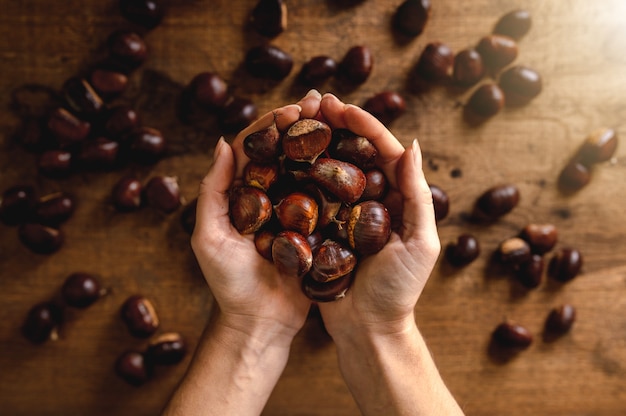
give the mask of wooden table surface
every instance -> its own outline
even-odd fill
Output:
[[[40,194],[61,190],[74,192],[79,204],[74,215],[63,227],[68,239],[61,251],[49,256],[32,254],[19,242],[15,227],[0,226],[0,413],[7,415],[149,415],[157,413],[183,374],[190,358],[172,368],[159,368],[151,381],[138,388],[126,384],[112,371],[116,356],[129,347],[143,348],[146,342],[130,336],[119,317],[119,308],[128,295],[140,292],[153,299],[162,321],[161,331],[180,331],[193,349],[212,310],[213,300],[191,253],[188,236],[180,226],[180,211],[166,216],[147,208],[137,213],[116,213],[107,199],[113,185],[124,173],[135,172],[142,180],[157,174],[177,175],[187,202],[192,199],[211,160],[213,146],[220,134],[214,120],[188,125],[177,120],[174,104],[184,85],[198,72],[212,70],[226,79],[236,94],[252,99],[262,113],[298,99],[306,90],[293,82],[301,65],[313,55],[326,54],[339,59],[348,48],[359,43],[371,46],[376,63],[367,83],[348,93],[330,82],[321,89],[337,93],[343,100],[357,104],[381,90],[397,90],[407,98],[408,111],[391,125],[392,132],[405,144],[418,137],[425,155],[427,179],[447,190],[451,200],[451,215],[440,223],[439,232],[444,246],[462,232],[475,233],[484,249],[476,262],[458,271],[440,260],[417,306],[417,320],[446,383],[468,415],[618,416],[626,412],[626,145],[620,145],[613,160],[595,167],[590,185],[574,195],[562,195],[555,186],[559,170],[591,131],[607,125],[626,138],[626,6],[622,0],[571,1],[511,0],[433,1],[432,15],[424,33],[410,43],[396,43],[390,29],[390,18],[400,1],[370,0],[354,4],[344,1],[288,0],[289,29],[271,42],[292,53],[296,65],[287,79],[274,85],[254,81],[240,69],[246,49],[263,41],[243,27],[254,0],[172,0],[162,25],[144,35],[151,52],[148,62],[131,76],[131,87],[120,100],[136,107],[147,125],[163,130],[172,145],[168,157],[151,167],[128,166],[118,172],[80,173],[59,181],[37,175],[34,155],[23,150],[12,138],[21,120],[9,109],[11,93],[25,84],[41,84],[58,90],[65,79],[83,70],[101,55],[106,37],[117,28],[137,29],[118,14],[117,1],[0,1],[0,190],[22,183],[34,184]],[[521,6],[533,15],[532,31],[520,41],[517,62],[535,67],[544,77],[544,92],[527,106],[507,109],[480,126],[471,126],[463,121],[461,105],[470,94],[439,86],[421,95],[405,89],[411,68],[427,42],[443,41],[457,51],[475,44],[503,14]],[[269,415],[353,415],[359,413],[338,371],[334,346],[313,317],[294,341],[290,361],[263,413]],[[538,289],[524,290],[491,261],[498,244],[530,222],[551,222],[559,228],[559,246],[575,246],[584,254],[584,273],[565,285],[546,280]],[[35,347],[20,335],[20,326],[31,305],[56,296],[67,274],[81,270],[98,274],[112,293],[84,311],[69,310],[59,340]],[[515,183],[521,191],[521,203],[512,213],[490,225],[474,225],[465,220],[477,195],[497,183]],[[521,322],[536,335],[530,348],[507,360],[489,352],[491,330],[505,317]],[[579,318],[571,332],[554,342],[543,342],[541,334],[546,313],[554,306],[566,302],[576,306]]]

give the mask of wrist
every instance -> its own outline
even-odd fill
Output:
[[[229,342],[247,346],[248,348],[262,350],[266,348],[283,348],[288,350],[297,332],[297,329],[288,327],[280,323],[270,319],[233,314],[219,312],[214,322],[210,326],[212,327],[211,332],[215,333],[219,339],[225,338]]]

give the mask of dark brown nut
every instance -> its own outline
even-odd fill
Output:
[[[164,137],[160,131],[154,128],[147,127],[143,127],[133,132],[131,139],[131,150],[134,160],[140,163],[147,164],[152,164],[157,162],[167,151],[167,143]]]
[[[341,204],[339,210],[336,214],[334,220],[328,225],[324,228],[323,233],[325,237],[330,238],[336,241],[348,242],[348,227],[347,227],[352,207],[346,204]]]
[[[107,293],[106,291],[101,285],[97,277],[92,274],[83,272],[75,272],[68,276],[62,285],[61,292],[63,299],[67,305],[77,308],[85,308],[91,305]]]
[[[380,251],[386,244],[390,238],[391,230],[391,221],[389,213],[383,204],[377,201],[366,201],[352,207],[347,226],[347,231],[349,244],[356,252],[362,256],[366,256],[374,254]]]
[[[576,311],[575,307],[569,304],[563,304],[552,309],[546,318],[545,327],[546,332],[551,335],[562,335],[569,331],[573,325],[576,319]]]
[[[306,181],[311,179],[310,174],[311,164],[307,162],[297,162],[285,157],[281,161],[280,170],[281,178],[292,179],[296,182]]]
[[[250,22],[253,28],[261,35],[269,37],[274,37],[283,32],[287,26],[287,8],[283,1],[284,0],[259,0],[256,5],[252,10],[250,17]]]
[[[316,231],[306,237],[306,239],[309,245],[314,256],[316,254],[324,240],[323,234],[319,231]]]
[[[492,335],[495,342],[499,345],[506,348],[525,349],[531,345],[533,341],[533,335],[528,329],[514,322],[507,321],[500,324],[496,327]]]
[[[118,142],[110,140],[104,137],[95,138],[97,139],[84,141],[78,154],[78,161],[82,167],[91,170],[110,169],[116,166],[119,149],[120,146]]]
[[[143,353],[136,351],[132,351],[128,350],[121,354],[117,359],[115,363],[115,371],[117,375],[128,383],[135,386],[140,386],[149,380],[152,376],[152,370]]]
[[[35,221],[40,224],[50,226],[55,228],[69,219],[72,215],[74,213],[76,204],[73,196],[65,192],[57,192],[43,196],[39,199],[33,210],[33,217]]]
[[[181,224],[184,230],[190,235],[193,233],[195,226],[196,222],[197,202],[197,198],[195,198],[183,208],[181,215]]]
[[[480,195],[476,202],[475,208],[477,212],[477,214],[485,216],[490,219],[495,219],[508,213],[514,209],[519,203],[520,195],[518,188],[514,185],[510,184],[504,184],[502,185],[494,186]]]
[[[530,260],[531,256],[531,249],[528,243],[524,240],[518,237],[514,237],[506,240],[501,243],[498,249],[499,258],[502,263],[516,267]]]
[[[431,42],[425,47],[420,56],[416,65],[416,73],[421,79],[432,82],[441,82],[449,80],[452,76],[454,64],[454,53],[448,45],[440,42]]]
[[[446,248],[445,255],[449,263],[456,267],[462,267],[467,265],[474,261],[480,254],[480,246],[478,240],[473,235],[467,234],[462,234],[457,237],[456,242],[449,244]]]
[[[222,108],[226,103],[229,97],[228,86],[224,80],[216,74],[211,72],[203,72],[196,75],[191,81],[189,85],[189,89],[194,100],[203,106],[209,109],[215,109]]]
[[[486,72],[481,55],[474,48],[470,48],[461,51],[455,55],[453,67],[453,79],[455,83],[461,86],[468,87],[476,84],[484,77]]]
[[[160,1],[152,0],[120,0],[120,11],[123,16],[130,21],[138,24],[149,29],[156,27],[161,22],[164,15],[164,11]]]
[[[365,188],[366,182],[365,174],[355,165],[335,159],[323,158],[318,158],[311,168],[310,174],[314,181],[319,185],[334,195],[342,201],[350,204],[359,200]]]
[[[485,66],[493,70],[498,70],[506,66],[515,60],[518,54],[518,49],[516,41],[508,36],[494,34],[483,37],[475,48],[482,57]]]
[[[89,122],[81,120],[65,109],[61,108],[56,108],[51,114],[48,120],[48,128],[61,146],[68,146],[83,141],[89,134],[91,129],[91,125]]]
[[[274,207],[274,211],[283,229],[295,231],[305,237],[311,234],[316,229],[318,218],[318,205],[314,198],[302,192],[295,192],[286,196],[279,204]]]
[[[167,176],[155,176],[150,179],[145,186],[144,193],[147,204],[167,214],[172,213],[181,206],[181,199],[180,190],[177,177]]]
[[[541,283],[543,279],[544,263],[543,256],[534,253],[529,259],[518,266],[515,272],[516,277],[523,286],[530,289],[538,287]]]
[[[334,129],[332,133],[332,139],[328,149],[330,156],[336,159],[351,163],[364,171],[372,169],[376,166],[376,157],[378,152],[374,145],[365,137],[356,134],[346,129]]]
[[[588,185],[591,179],[591,173],[590,168],[574,159],[569,161],[561,171],[558,178],[558,187],[564,192],[576,192]]]
[[[247,53],[245,57],[245,65],[249,73],[256,77],[279,81],[287,77],[293,68],[293,59],[290,54],[275,46],[271,45],[262,45],[251,48]]]
[[[48,150],[41,154],[38,160],[38,170],[43,175],[54,178],[61,178],[70,174],[72,170],[72,155],[69,151],[61,150]]]
[[[375,168],[365,172],[366,180],[366,185],[360,199],[361,201],[370,200],[382,200],[386,194],[388,187],[388,182],[385,175],[381,170]]]
[[[234,133],[242,130],[258,117],[258,110],[256,105],[251,100],[240,97],[232,97],[221,110],[219,120],[221,129],[226,133]]]
[[[281,148],[280,145],[281,135],[276,126],[275,120],[269,127],[252,133],[244,138],[243,145],[244,153],[254,162],[261,164],[275,163]]]
[[[90,76],[90,83],[98,93],[105,97],[111,97],[120,94],[126,90],[129,81],[127,75],[117,71],[105,69],[95,69]]]
[[[121,105],[111,109],[106,120],[104,125],[107,135],[112,139],[118,141],[124,141],[128,134],[135,130],[139,125],[139,117],[137,113],[132,107]]]
[[[604,162],[610,160],[613,156],[616,150],[618,142],[618,137],[614,129],[608,128],[600,128],[589,134],[578,152],[577,159],[586,166],[590,166],[594,164]]]
[[[295,231],[282,231],[276,235],[272,245],[272,256],[273,262],[280,273],[288,276],[301,277],[309,271],[312,265],[313,258],[311,249],[305,237],[296,232]]]
[[[243,177],[244,183],[248,186],[256,187],[266,192],[278,179],[278,166],[275,164],[262,164],[253,162],[249,162],[244,168]]]
[[[283,151],[286,157],[294,161],[313,163],[327,148],[331,141],[331,129],[326,123],[313,119],[300,119],[291,125],[283,137],[282,144]]]
[[[4,225],[13,226],[25,222],[31,215],[37,200],[34,187],[28,185],[16,185],[5,190],[0,199],[0,220]]]
[[[429,186],[432,195],[435,214],[435,218],[437,222],[442,220],[448,216],[449,210],[449,196],[443,189],[436,185],[430,184]]]
[[[312,58],[303,65],[300,73],[298,79],[302,84],[310,86],[316,86],[321,84],[336,74],[337,70],[337,62],[330,57],[321,55],[322,56],[316,56]]]
[[[56,340],[58,337],[57,331],[63,320],[63,311],[59,306],[51,302],[43,302],[33,306],[29,311],[21,328],[23,336],[34,344],[41,344],[48,340]]]
[[[122,177],[115,185],[112,192],[112,201],[117,210],[123,212],[132,211],[141,207],[142,201],[143,188],[141,182],[137,179],[133,177]]]
[[[369,77],[372,71],[374,62],[372,54],[370,50],[367,46],[354,46],[348,50],[340,62],[337,69],[337,76],[339,80],[349,85],[359,85],[364,83]]]
[[[129,31],[116,31],[111,34],[108,39],[108,44],[110,55],[124,64],[128,65],[132,68],[139,66],[147,59],[148,53],[147,46],[143,38],[137,33]]]
[[[558,238],[558,232],[556,226],[548,223],[544,224],[537,224],[531,223],[524,227],[520,235],[524,240],[528,242],[533,253],[540,254],[544,254],[553,249],[557,242]]]
[[[383,91],[369,98],[363,106],[363,109],[367,111],[373,115],[384,124],[389,124],[401,115],[406,111],[406,101],[399,93],[391,91]]]
[[[430,15],[431,8],[431,4],[430,0],[406,0],[399,5],[394,14],[392,24],[394,29],[399,33],[410,38],[414,38],[422,33]]]
[[[322,229],[336,221],[336,216],[343,203],[328,192],[313,183],[305,185],[304,191],[314,198],[318,205],[318,215],[317,228]]]
[[[531,16],[529,11],[521,9],[517,9],[505,14],[499,19],[494,28],[493,33],[496,34],[507,36],[514,39],[521,39],[530,29],[532,22]]]
[[[245,186],[235,188],[231,191],[229,201],[229,209],[232,225],[242,234],[250,234],[259,230],[272,217],[272,205],[270,199],[264,192],[257,188]]]
[[[185,341],[179,333],[170,332],[162,334],[150,341],[145,354],[146,359],[153,365],[173,365],[182,361],[186,354],[187,350]]]
[[[98,115],[105,107],[102,99],[88,82],[84,79],[77,77],[72,77],[63,84],[62,90],[66,101],[74,111],[83,117],[88,118],[92,118]]]
[[[273,231],[266,229],[259,231],[255,233],[254,238],[255,247],[258,253],[264,258],[272,262],[272,246],[274,239],[276,235]]]
[[[353,279],[353,273],[347,275],[331,281],[323,283],[319,282],[312,278],[310,274],[306,274],[303,278],[302,285],[302,290],[308,298],[316,302],[327,302],[336,301],[344,298],[352,283]]]
[[[548,274],[553,278],[561,282],[566,282],[571,280],[579,274],[582,268],[583,262],[583,256],[577,249],[566,247],[568,248],[562,248],[556,252],[550,261],[548,268]]]
[[[51,254],[57,251],[62,245],[64,241],[64,234],[61,230],[34,223],[25,223],[20,226],[18,230],[19,237],[22,243],[33,252],[39,254]]]
[[[500,76],[499,85],[505,96],[506,105],[522,105],[527,103],[541,93],[542,89],[542,79],[538,72],[528,66],[516,65],[505,70]]]
[[[351,250],[339,243],[327,238],[321,245],[314,256],[312,266],[309,272],[311,277],[319,282],[327,282],[335,280],[352,272],[357,263],[357,258]]]
[[[156,332],[159,326],[160,322],[154,306],[150,300],[143,296],[139,295],[132,295],[124,302],[121,308],[121,316],[128,329],[133,336],[140,338],[147,338]]]
[[[478,87],[471,95],[466,105],[466,109],[478,117],[486,118],[490,118],[496,115],[503,107],[505,103],[505,97],[503,92],[498,85],[491,83],[487,83]]]

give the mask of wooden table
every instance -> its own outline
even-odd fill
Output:
[[[404,145],[419,137],[425,156],[427,178],[447,191],[451,200],[451,215],[440,223],[440,237],[444,246],[462,232],[475,233],[483,248],[478,261],[458,271],[441,259],[418,305],[416,318],[447,384],[468,415],[575,415],[614,416],[626,413],[626,154],[623,144],[612,161],[596,166],[590,185],[574,195],[562,195],[555,186],[559,170],[591,131],[606,125],[626,136],[626,7],[621,0],[551,2],[530,0],[521,3],[509,0],[434,1],[432,16],[424,33],[412,42],[398,44],[390,32],[390,18],[399,1],[371,0],[352,5],[337,1],[289,1],[289,29],[271,42],[293,54],[296,68],[285,81],[272,85],[253,81],[240,67],[246,49],[262,40],[242,27],[255,1],[204,0],[172,2],[162,25],[144,35],[150,49],[150,60],[131,76],[131,86],[122,99],[139,109],[145,124],[161,129],[172,144],[170,156],[151,167],[129,166],[117,172],[76,174],[65,180],[49,180],[36,174],[35,158],[11,140],[20,120],[8,109],[12,92],[22,85],[36,83],[58,89],[66,78],[80,72],[101,55],[106,37],[118,28],[136,28],[119,15],[116,1],[0,1],[0,190],[19,183],[32,183],[41,194],[63,189],[76,193],[79,203],[76,213],[63,227],[68,241],[58,253],[48,256],[33,254],[19,243],[15,227],[0,226],[0,413],[8,415],[33,414],[147,415],[157,413],[184,372],[190,357],[174,368],[159,368],[153,380],[138,388],[129,386],[113,373],[114,360],[125,348],[143,348],[146,342],[130,337],[119,317],[119,308],[129,294],[142,293],[154,300],[162,322],[162,331],[181,331],[193,349],[213,307],[212,297],[196,265],[178,213],[164,216],[150,209],[124,215],[113,211],[107,196],[120,175],[133,171],[143,180],[157,174],[177,175],[187,202],[192,199],[211,160],[212,149],[220,133],[214,120],[186,126],[176,118],[174,104],[183,86],[198,72],[211,70],[226,78],[236,94],[252,99],[262,113],[299,98],[306,90],[293,82],[301,64],[314,55],[326,54],[338,59],[354,44],[368,44],[375,55],[375,68],[368,82],[351,92],[340,91],[332,81],[322,88],[358,105],[380,90],[395,90],[405,94],[409,110],[390,127]],[[529,34],[520,41],[518,62],[535,67],[544,77],[544,92],[526,107],[507,109],[479,127],[463,122],[462,107],[469,93],[439,86],[421,95],[406,90],[408,76],[425,44],[439,39],[457,51],[475,44],[504,13],[521,6],[531,11],[534,23]],[[359,413],[338,371],[334,346],[313,317],[295,340],[288,365],[265,409],[267,415],[351,415]],[[559,247],[569,245],[581,249],[585,261],[583,274],[565,285],[547,280],[536,290],[524,290],[490,258],[500,242],[531,222],[551,222],[559,228]],[[56,296],[67,274],[80,270],[97,273],[112,292],[85,311],[69,310],[59,340],[35,347],[20,336],[20,325],[31,305]],[[491,225],[474,225],[465,220],[477,195],[497,183],[515,183],[521,191],[521,203],[512,213]],[[532,347],[507,360],[489,353],[490,332],[505,317],[516,320],[536,334]],[[572,332],[553,342],[542,341],[543,322],[551,307],[566,302],[575,305],[579,315]]]

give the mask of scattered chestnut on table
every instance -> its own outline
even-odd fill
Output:
[[[518,267],[523,263],[527,262],[531,257],[531,249],[528,243],[524,240],[518,237],[513,237],[505,240],[501,243],[498,249],[498,254],[501,262],[514,267]]]
[[[373,115],[384,124],[387,125],[404,113],[406,110],[406,102],[402,95],[393,91],[383,91],[369,98],[363,105],[363,109]]]
[[[519,189],[515,185],[509,184],[503,184],[492,187],[481,194],[476,201],[474,209],[475,217],[485,217],[488,219],[496,219],[510,212],[518,205],[520,197]]]
[[[519,39],[526,35],[531,28],[532,20],[530,12],[524,9],[516,9],[503,15],[497,22],[493,31],[494,34],[504,35],[514,39]]]
[[[129,176],[125,176],[120,178],[114,187],[111,195],[112,201],[117,210],[121,212],[133,211],[141,207],[142,203],[143,186],[139,180],[134,177]]]
[[[39,254],[51,254],[59,250],[63,244],[65,239],[65,235],[62,230],[35,223],[23,223],[18,229],[19,238],[23,244],[33,252]]]
[[[541,283],[543,279],[544,264],[545,264],[543,257],[538,254],[532,254],[530,258],[517,266],[515,270],[515,276],[520,283],[526,288],[531,289],[538,287]]]
[[[105,105],[101,97],[85,79],[78,77],[72,77],[65,81],[62,87],[62,92],[66,101],[73,111],[74,111],[79,115],[87,119],[91,119],[99,115],[105,109]]]
[[[573,325],[576,319],[576,311],[575,307],[569,304],[562,304],[552,309],[546,318],[545,327],[546,332],[551,335],[562,335],[569,331]]]
[[[130,21],[136,23],[149,29],[151,29],[159,25],[164,15],[164,10],[160,0],[120,0],[120,9],[123,16]]]
[[[416,73],[422,80],[438,83],[446,81],[450,79],[452,75],[454,66],[454,53],[450,47],[446,44],[441,42],[430,42],[424,49],[420,55],[415,69]]]
[[[287,26],[287,7],[283,0],[259,0],[251,12],[250,17],[250,25],[260,34],[269,37],[274,37],[283,32]]]
[[[258,108],[252,101],[246,98],[234,96],[229,98],[224,107],[220,109],[219,114],[220,128],[226,133],[238,132],[242,130],[258,117]]]
[[[422,33],[429,18],[431,10],[431,4],[430,0],[404,0],[397,8],[394,14],[392,22],[393,29],[402,35],[411,38],[417,37]]]
[[[453,80],[456,84],[464,87],[468,87],[476,84],[484,77],[486,72],[481,55],[473,48],[468,48],[457,53],[454,57],[452,76]]]
[[[616,150],[618,142],[617,134],[614,129],[604,127],[592,131],[587,137],[583,143],[577,154],[576,159],[586,166],[589,166],[610,160],[613,156]]]
[[[59,335],[55,332],[61,324],[63,319],[63,311],[59,306],[51,302],[43,302],[35,305],[29,310],[21,329],[24,337],[33,343],[40,344],[50,339],[55,339]]]
[[[493,332],[492,336],[494,341],[499,345],[506,348],[525,349],[531,345],[533,341],[533,335],[526,327],[511,321],[505,321],[498,325]]]
[[[57,140],[60,146],[65,147],[82,141],[87,138],[91,130],[91,123],[80,119],[64,108],[56,108],[50,115],[47,122],[48,129]]]
[[[362,45],[358,45],[350,48],[339,63],[336,76],[341,81],[348,85],[355,86],[365,83],[369,77],[372,71],[374,63],[373,56],[369,47]]]
[[[31,215],[37,200],[34,187],[30,185],[16,185],[5,190],[0,199],[0,220],[4,225],[12,226],[20,224],[26,221]]]
[[[147,45],[140,35],[132,31],[120,30],[112,33],[107,40],[110,54],[116,59],[132,68],[139,66],[146,61],[148,54]]]
[[[521,238],[528,242],[533,253],[544,254],[553,249],[558,240],[558,232],[555,225],[548,223],[544,223],[540,224],[536,223],[530,223],[523,228],[520,234]]]
[[[433,184],[428,184],[432,195],[436,221],[438,222],[446,218],[449,212],[449,197],[447,193],[440,187]]]
[[[542,79],[539,73],[530,67],[522,65],[515,65],[502,72],[499,79],[499,85],[505,96],[506,105],[522,105],[527,103],[539,95],[542,90]]]
[[[303,84],[309,86],[317,86],[335,75],[337,71],[337,63],[333,58],[323,55],[313,57],[303,65],[297,79]]]
[[[445,256],[449,263],[457,267],[462,267],[468,265],[480,256],[480,245],[476,237],[470,234],[462,234],[457,237],[456,242],[448,244],[445,251]]]
[[[57,227],[69,219],[75,211],[76,202],[73,196],[66,192],[57,192],[43,196],[38,200],[33,210],[33,218],[37,223],[53,227]]]
[[[290,54],[275,46],[271,45],[262,45],[251,48],[246,54],[245,59],[245,66],[249,73],[254,76],[259,78],[263,78],[275,81],[279,81],[287,77],[293,68],[293,59]]]
[[[72,172],[73,166],[72,161],[73,157],[71,152],[58,149],[60,150],[48,150],[43,152],[39,157],[37,163],[38,171],[43,175],[52,178],[58,179],[67,177]]]
[[[160,322],[153,304],[148,298],[140,295],[132,295],[126,299],[121,308],[121,317],[132,335],[139,338],[146,338],[155,333],[159,326]]]
[[[117,375],[130,384],[136,386],[140,386],[150,379],[152,375],[152,368],[144,354],[138,351],[131,350],[127,350],[120,355],[116,360],[114,368]]]
[[[127,75],[119,71],[100,68],[91,71],[89,80],[94,89],[102,96],[106,98],[114,97],[124,92],[128,86],[129,80]]]
[[[493,83],[486,83],[479,86],[470,96],[465,106],[467,117],[475,116],[477,118],[487,119],[492,117],[499,113],[505,104],[505,97],[503,92],[499,86]]]
[[[228,86],[222,78],[216,74],[211,72],[201,72],[194,76],[190,82],[188,88],[193,99],[198,103],[208,109],[218,109],[223,107],[226,103],[229,97]]]
[[[187,350],[186,343],[180,334],[175,332],[168,332],[160,335],[150,341],[145,353],[144,354],[145,359],[147,359],[151,365],[173,365],[179,363],[185,357]]]
[[[515,40],[507,36],[496,34],[493,34],[482,37],[476,47],[476,51],[482,56],[485,66],[492,70],[499,70],[505,67],[511,63],[517,58],[518,52],[517,44]]]
[[[558,182],[558,188],[563,192],[567,193],[579,191],[590,183],[591,179],[591,167],[589,167],[574,158],[565,165],[559,174],[557,182]]]
[[[173,212],[180,207],[182,203],[181,201],[180,190],[177,177],[160,175],[153,177],[148,181],[143,190],[147,204],[159,210],[164,213],[168,214]]]
[[[569,247],[564,247],[555,252],[549,263],[548,270],[549,275],[560,282],[568,282],[577,276],[581,271],[583,263],[583,257],[579,250]]]
[[[77,308],[85,308],[91,305],[100,298],[105,295],[107,291],[101,285],[98,278],[94,275],[90,273],[80,272],[76,272],[69,275],[64,282],[61,288],[61,293],[64,300],[67,305]]]

